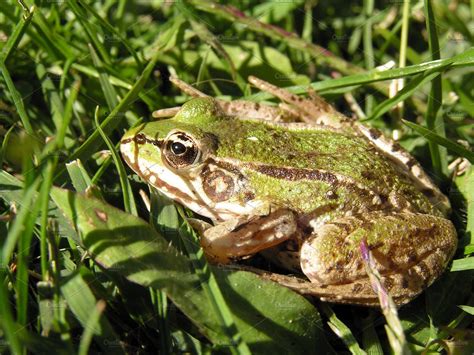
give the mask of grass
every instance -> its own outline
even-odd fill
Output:
[[[0,11],[0,125],[2,170],[0,174],[0,353],[56,353],[167,353],[188,352],[193,353],[342,352],[379,354],[391,350],[431,353],[456,349],[469,353],[473,351],[472,339],[474,246],[474,178],[472,145],[474,138],[474,47],[474,1],[391,1],[384,4],[370,0],[350,3],[340,1],[229,1],[240,9],[205,1],[110,1],[3,1]],[[459,246],[450,269],[421,296],[389,317],[389,329],[381,310],[326,304],[304,297],[248,272],[225,269],[206,263],[196,235],[184,220],[189,213],[151,190],[150,198],[141,198],[148,187],[123,166],[116,147],[126,128],[150,120],[152,110],[180,105],[189,98],[172,87],[168,79],[173,74],[210,95],[224,98],[274,102],[270,95],[254,92],[245,79],[252,74],[301,95],[311,87],[346,114],[353,115],[347,100],[352,97],[366,123],[394,137],[418,159],[453,203],[452,219],[458,231]],[[403,79],[403,89],[389,93],[396,79]],[[401,329],[403,343],[396,345],[392,335]],[[393,61],[398,66],[384,71],[376,67]]]

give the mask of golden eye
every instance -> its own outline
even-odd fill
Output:
[[[177,132],[170,135],[165,142],[165,146],[163,150],[163,155],[166,161],[172,168],[177,169],[186,168],[191,166],[199,160],[200,156],[200,151],[194,139],[185,133],[181,132]]]

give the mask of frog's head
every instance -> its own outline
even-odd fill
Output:
[[[243,200],[237,199],[239,182],[239,173],[214,164],[214,158],[219,142],[218,132],[212,129],[218,121],[226,119],[214,99],[210,98],[198,98],[187,102],[173,118],[147,123],[130,130],[124,135],[121,141],[121,152],[128,165],[149,184],[155,187],[169,197],[185,205],[196,212],[216,220],[226,219],[245,212],[248,208]]]

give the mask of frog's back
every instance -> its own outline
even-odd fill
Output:
[[[427,198],[414,186],[407,173],[373,145],[368,139],[350,132],[326,128],[299,129],[297,124],[289,127],[250,121],[235,121],[231,120],[219,124],[213,129],[218,139],[217,157],[228,158],[241,163],[250,181],[259,191],[273,200],[280,197],[286,205],[293,203],[306,212],[331,204],[349,204],[345,209],[357,209],[361,206],[376,209],[411,209],[417,212],[430,213],[438,213]]]

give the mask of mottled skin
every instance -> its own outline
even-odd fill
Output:
[[[359,250],[360,242],[365,239],[374,256],[387,288],[398,304],[406,303],[418,294],[438,277],[452,256],[456,247],[456,232],[444,213],[450,208],[446,198],[427,179],[416,163],[407,153],[388,154],[383,150],[402,151],[396,144],[386,149],[387,143],[377,132],[341,118],[319,101],[315,104],[324,113],[331,113],[312,124],[271,122],[255,117],[248,119],[228,114],[237,110],[207,97],[190,100],[170,119],[144,124],[127,132],[122,141],[121,149],[126,163],[145,180],[172,198],[214,221],[215,226],[203,231],[201,243],[210,261],[224,263],[260,252],[273,261],[293,271],[302,270],[312,283],[301,287],[284,278],[278,281],[304,292],[316,294],[330,301],[373,305],[376,301],[369,284]],[[304,109],[310,106],[306,99],[299,107]],[[411,164],[400,163],[404,159]]]

